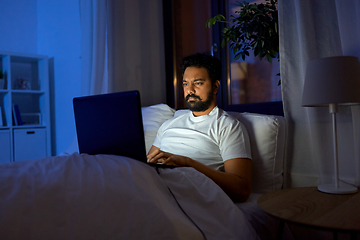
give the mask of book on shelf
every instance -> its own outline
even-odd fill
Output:
[[[13,126],[17,126],[18,125],[15,112],[14,110],[14,106],[13,104],[12,111],[12,118]]]
[[[13,107],[13,115],[15,126],[19,125],[23,125],[23,123],[20,112],[18,105],[14,104]]]

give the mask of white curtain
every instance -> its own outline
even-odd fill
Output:
[[[110,92],[108,81],[108,73],[107,40],[107,21],[108,17],[107,10],[108,0],[79,0],[81,35],[81,95],[83,96],[106,93]],[[78,151],[78,141],[75,133],[72,141],[64,152],[59,155],[70,154]]]
[[[339,0],[278,0],[279,14],[280,46],[282,92],[285,116],[288,123],[288,143],[286,156],[287,172],[291,174],[288,180],[288,186],[317,185],[316,176],[319,176],[321,183],[334,183],[334,174],[332,132],[331,117],[328,108],[305,108],[301,106],[302,94],[306,65],[309,60],[325,57],[336,56],[355,56],[360,57],[360,1],[356,0],[343,1]],[[338,129],[339,165],[340,179],[355,185],[360,186],[360,107],[340,107],[337,115]]]
[[[107,51],[107,0],[80,0],[80,13],[81,35],[81,47],[82,69],[82,95],[89,95],[109,92],[108,85]]]
[[[162,5],[162,0],[108,0],[109,17],[108,28],[109,62],[109,88],[113,91],[139,90],[141,97],[142,106],[166,102],[165,65],[164,35],[163,30]]]
[[[141,94],[142,105],[146,106],[159,103],[164,103],[166,99],[165,69],[162,12],[162,0],[80,0],[80,13],[82,44],[82,95],[133,90],[139,90]]]

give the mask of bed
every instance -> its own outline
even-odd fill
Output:
[[[13,162],[0,165],[0,239],[7,239],[274,239],[276,235],[277,221],[262,211],[256,204],[257,198],[264,193],[280,189],[283,183],[283,160],[285,144],[285,122],[283,117],[248,113],[229,112],[245,125],[249,133],[251,143],[253,160],[253,192],[247,202],[234,204],[214,182],[202,174],[191,168],[158,169],[138,161],[121,156],[107,155],[95,155],[77,154],[75,145],[74,150],[62,155],[20,162]],[[160,125],[167,119],[183,113],[188,110],[175,111],[164,103],[142,108],[146,148],[150,148]]]

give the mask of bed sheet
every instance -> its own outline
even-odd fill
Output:
[[[279,220],[271,216],[265,212],[258,206],[257,202],[258,198],[263,194],[259,193],[251,193],[251,194],[247,202],[243,203],[236,203],[236,206],[240,209],[251,224],[254,229],[262,240],[275,240],[277,237],[277,232],[279,225]]]
[[[80,155],[75,153],[69,156],[48,157],[43,159],[9,163],[0,165],[0,235],[2,239],[205,239],[258,239],[258,236],[242,212],[213,181],[202,174],[191,168],[159,169],[158,173],[155,168],[135,160],[120,156],[106,155]]]

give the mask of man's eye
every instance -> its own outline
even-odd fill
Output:
[[[188,85],[188,83],[184,83],[181,85],[186,86]]]
[[[196,82],[195,85],[202,85],[204,83],[200,82]]]

